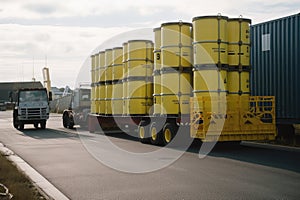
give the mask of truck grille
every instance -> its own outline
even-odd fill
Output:
[[[26,116],[27,119],[35,119],[46,118],[47,116],[47,109],[45,108],[21,108],[21,116]]]

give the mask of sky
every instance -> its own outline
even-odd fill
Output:
[[[0,82],[23,81],[30,81],[34,78],[39,81],[43,81],[42,70],[45,66],[49,67],[52,86],[63,87],[67,85],[72,88],[76,87],[79,83],[90,82],[89,65],[89,56],[95,52],[109,47],[122,46],[122,43],[134,37],[140,37],[137,39],[151,39],[152,29],[165,22],[182,21],[191,22],[193,17],[207,15],[214,15],[220,14],[230,17],[243,17],[252,19],[252,24],[255,24],[295,14],[300,13],[300,0],[229,0],[204,1],[200,0],[138,0],[89,0],[85,1],[73,0],[0,0]]]

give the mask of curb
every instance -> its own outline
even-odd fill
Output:
[[[69,198],[67,197],[45,178],[40,174],[21,158],[15,154],[14,153],[14,152],[7,148],[1,143],[0,144],[0,153],[4,155],[7,159],[14,163],[20,171],[24,173],[27,177],[28,176],[31,181],[35,185],[44,193],[52,200],[69,200]]]
[[[245,146],[254,147],[269,149],[277,150],[281,150],[285,151],[294,152],[300,153],[300,148],[298,147],[292,147],[280,145],[269,144],[263,143],[252,142],[242,141],[241,145]]]

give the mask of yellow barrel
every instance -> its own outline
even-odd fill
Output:
[[[184,22],[171,22],[169,23],[163,23],[161,26],[161,51],[162,67],[191,67],[192,63],[192,24]]]
[[[153,115],[160,115],[161,113],[161,77],[160,70],[154,70],[153,75],[153,92],[154,90],[153,97],[153,106],[154,104],[153,111]]]
[[[123,78],[122,83],[123,81],[123,97],[122,95],[123,103],[123,115],[126,115],[124,116],[128,115],[129,111],[127,110],[129,110],[128,105],[128,99],[127,101],[128,93],[128,82],[127,78]]]
[[[127,63],[128,57],[128,43],[126,42],[124,43],[123,44],[123,59],[122,61],[124,66],[123,67],[123,78],[127,77],[128,75],[127,76],[128,71],[128,67]]]
[[[95,94],[96,90],[95,85],[95,55],[91,55],[91,83],[92,81],[91,88],[91,113],[96,113],[95,100]]]
[[[115,115],[122,115],[123,113],[123,97],[122,99],[123,91],[123,85],[122,80],[118,81],[114,81],[112,87],[112,114]]]
[[[145,115],[150,113],[150,108],[152,107],[153,103],[153,96],[152,98],[153,91],[153,87],[151,77],[129,77],[127,81],[128,81],[128,96],[126,100],[127,100],[128,106],[128,115]]]
[[[121,80],[123,77],[123,61],[122,63],[123,57],[123,47],[115,47],[114,49],[113,47],[112,55],[113,59],[112,66],[112,80]]]
[[[242,66],[250,66],[250,27],[251,21],[250,19],[240,18],[230,18],[232,19],[228,19],[228,62],[229,66],[235,67]]]
[[[162,103],[161,112],[162,115],[172,115],[189,114],[189,102],[191,91],[192,86],[191,85],[191,68],[184,68],[181,71],[180,68],[162,68],[161,73],[161,105]]]
[[[127,77],[138,76],[152,76],[153,68],[153,45],[152,41],[148,40],[131,40],[129,41],[128,42],[128,54],[127,65],[128,69],[127,74],[128,72]]]
[[[150,40],[129,40],[128,43],[128,61],[131,60],[144,60],[153,62],[153,42]]]
[[[112,49],[106,49],[105,52],[105,84],[106,88],[105,105],[105,115],[111,115],[112,113],[112,106],[111,102],[112,96],[112,59],[113,61],[112,54]]]
[[[127,85],[128,67],[127,63],[128,55],[128,43],[126,42],[122,44],[123,48],[123,61],[122,59],[123,65],[123,81],[122,79],[123,85],[123,92],[122,96],[123,102],[123,115],[127,115],[128,113],[128,105],[127,98],[128,94]]]
[[[105,99],[106,95],[106,87],[105,82],[100,82],[100,98],[99,113],[100,115],[104,115],[105,113],[106,107],[106,103]]]
[[[160,27],[158,28],[153,29],[155,42],[154,45],[154,70],[159,70],[161,67],[161,29]]]
[[[105,80],[105,51],[100,51],[99,54],[99,70],[100,82],[104,82]]]
[[[227,23],[228,17],[222,16],[202,16],[198,17],[193,17],[193,36],[194,58],[194,66],[206,66],[204,67],[213,66],[217,64],[219,68],[228,66],[228,58],[227,54],[228,46]]]

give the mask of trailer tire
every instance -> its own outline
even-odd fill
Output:
[[[150,130],[150,140],[151,144],[156,145],[161,145],[163,143],[162,140],[162,130],[157,130],[157,126],[156,122],[153,122],[150,127],[149,132]]]
[[[140,140],[141,143],[145,143],[146,144],[150,143],[149,133],[149,129],[146,127],[150,124],[145,121],[141,121],[138,127],[138,136]]]
[[[176,134],[176,129],[173,124],[169,123],[166,123],[164,126],[163,130],[162,139],[164,145],[166,145],[170,143],[175,136]]]

